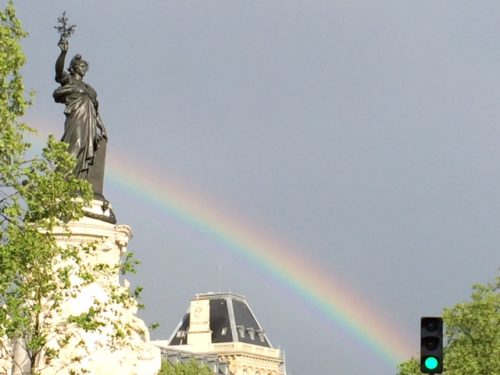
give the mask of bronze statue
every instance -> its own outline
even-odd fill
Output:
[[[55,69],[56,74],[55,79],[61,86],[54,91],[53,96],[55,101],[65,105],[64,111],[66,118],[64,132],[61,140],[69,145],[67,151],[76,158],[76,166],[74,172],[77,177],[88,180],[92,184],[95,197],[101,200],[105,200],[102,194],[103,187],[105,152],[107,140],[107,133],[99,114],[96,90],[82,80],[88,69],[88,63],[78,54],[73,57],[70,63],[68,72],[64,72],[65,59],[69,46],[68,39],[75,26],[66,27],[65,13],[58,21],[62,24],[58,29],[61,35],[58,45],[61,50],[56,62]]]

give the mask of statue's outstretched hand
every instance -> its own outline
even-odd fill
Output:
[[[59,42],[58,41],[58,45],[62,52],[67,52],[69,47],[69,44],[67,39],[61,38]]]

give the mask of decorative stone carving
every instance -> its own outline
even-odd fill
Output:
[[[65,298],[61,301],[59,310],[46,313],[47,326],[52,327],[47,347],[58,352],[57,358],[52,359],[42,356],[40,360],[40,375],[67,374],[77,374],[86,373],[94,375],[156,375],[162,362],[159,348],[149,343],[149,332],[144,322],[137,317],[137,303],[132,299],[120,299],[120,296],[129,295],[129,283],[125,280],[121,283],[119,277],[120,259],[126,253],[128,242],[132,235],[129,227],[125,225],[117,225],[85,216],[80,221],[68,223],[67,228],[55,228],[53,233],[59,246],[69,249],[79,248],[81,260],[78,264],[71,263],[73,271],[70,276],[71,286],[65,290]],[[89,330],[71,319],[86,314],[90,311],[95,311],[98,325]],[[107,271],[93,274],[91,281],[83,280],[78,271],[84,269],[92,269],[97,266]],[[94,201],[89,211],[101,210],[99,201]],[[68,264],[63,260],[55,267],[64,267]],[[16,347],[18,358],[23,355],[22,350]],[[24,373],[19,370],[14,375]]]

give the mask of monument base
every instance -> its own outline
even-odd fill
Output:
[[[57,228],[52,231],[58,246],[65,249],[79,249],[79,260],[73,261],[62,260],[56,267],[72,266],[71,287],[64,289],[65,296],[56,310],[48,312],[45,324],[51,331],[45,353],[56,351],[56,356],[41,355],[37,367],[40,375],[83,373],[95,375],[157,375],[161,365],[160,349],[150,343],[149,331],[145,324],[137,315],[137,302],[130,296],[129,283],[125,280],[121,283],[119,275],[121,258],[126,253],[128,241],[132,236],[130,227],[125,225],[117,225],[92,215],[97,215],[111,218],[112,212],[110,204],[103,210],[103,201],[94,200],[82,219],[68,224],[66,228]],[[13,370],[13,375],[28,374],[25,365]],[[15,348],[18,363],[23,362],[18,353],[22,344]],[[87,326],[84,318],[93,316]],[[92,273],[88,270],[101,270]]]

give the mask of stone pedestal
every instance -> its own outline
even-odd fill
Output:
[[[128,241],[132,237],[130,226],[112,224],[112,220],[104,220],[113,216],[111,209],[101,201],[93,201],[92,206],[87,209],[87,215],[77,222],[72,222],[65,228],[57,228],[53,232],[59,247],[78,250],[81,258],[79,262],[64,260],[58,266],[63,267],[69,264],[75,269],[84,271],[101,268],[102,272],[90,273],[87,278],[78,271],[70,274],[71,285],[58,310],[48,314],[49,326],[54,327],[47,347],[58,351],[57,357],[51,359],[41,356],[39,367],[41,375],[84,373],[95,375],[156,375],[161,365],[160,349],[149,343],[149,331],[143,321],[137,317],[137,302],[120,298],[128,293],[128,281],[120,283],[119,272],[120,259],[126,253]],[[94,312],[97,327],[87,327],[74,321],[73,317],[80,317]]]

